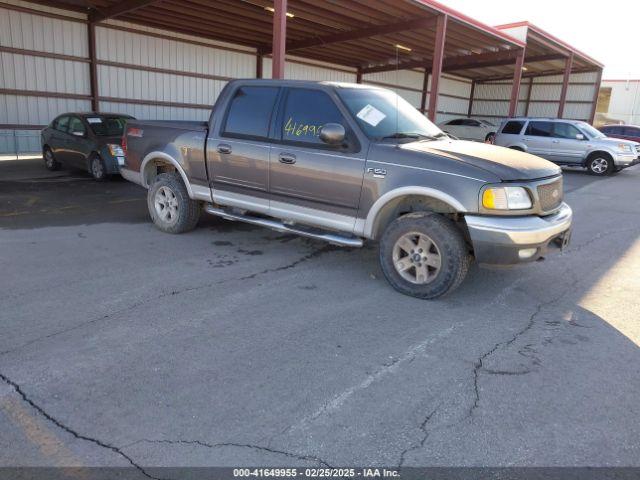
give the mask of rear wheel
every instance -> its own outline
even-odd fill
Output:
[[[43,155],[45,166],[48,170],[53,171],[60,169],[60,163],[56,161],[55,157],[53,153],[49,147],[46,147],[43,152]]]
[[[147,202],[150,215],[157,228],[167,233],[183,233],[194,229],[198,222],[201,210],[199,202],[190,198],[180,175],[176,172],[159,174],[154,183],[148,190]]]
[[[597,176],[604,176],[610,174],[614,168],[614,164],[612,159],[609,155],[602,153],[597,153],[592,155],[591,155],[587,161],[587,168],[590,173]]]
[[[470,257],[462,235],[451,221],[438,215],[425,212],[419,212],[402,216],[390,224],[383,234],[380,244],[379,258],[382,270],[386,278],[395,289],[404,294],[423,299],[433,299],[444,295],[456,289],[466,277],[470,263]]]

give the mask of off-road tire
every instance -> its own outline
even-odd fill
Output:
[[[159,174],[148,191],[147,200],[148,207],[151,218],[157,228],[163,232],[175,234],[184,233],[192,230],[197,226],[201,211],[201,206],[199,202],[191,199],[179,173],[175,172]],[[174,195],[176,205],[174,209],[176,215],[169,220],[164,219],[156,208],[156,196],[161,189],[165,192],[169,191]]]
[[[466,276],[471,262],[471,258],[464,240],[463,236],[452,221],[440,215],[427,212],[416,212],[401,216],[392,222],[384,231],[379,245],[379,259],[382,270],[389,283],[398,291],[407,295],[423,299],[434,299],[450,293],[460,285]],[[413,232],[417,232],[427,236],[436,246],[440,256],[440,269],[430,283],[422,284],[412,283],[401,276],[394,263],[393,253],[397,242],[404,236]]]
[[[586,167],[590,174],[597,176],[605,176],[610,175],[613,171],[615,166],[612,157],[606,153],[602,153],[596,152],[589,156],[586,162]],[[603,169],[604,163],[606,163],[606,167]]]
[[[48,170],[53,171],[59,170],[61,164],[56,160],[54,155],[52,151],[48,146],[43,151],[43,158],[45,166]]]
[[[94,154],[89,161],[89,172],[96,181],[101,182],[106,181],[109,177],[103,159],[98,155]]]

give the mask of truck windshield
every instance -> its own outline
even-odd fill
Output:
[[[95,115],[86,118],[87,122],[96,136],[121,136],[123,132],[126,121],[131,117],[122,117],[106,116]]]
[[[424,138],[431,139],[446,136],[441,130],[404,99],[392,91],[380,89],[352,88],[340,88],[336,91],[361,128],[368,137],[375,140],[382,140],[388,138]]]

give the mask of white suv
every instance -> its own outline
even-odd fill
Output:
[[[534,154],[561,165],[585,166],[593,175],[604,175],[640,163],[640,143],[607,137],[587,123],[580,121],[545,118],[511,118],[502,122],[495,137],[495,144]]]

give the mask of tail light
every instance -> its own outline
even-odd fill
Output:
[[[127,152],[127,132],[125,128],[125,130],[121,140],[122,150],[125,156],[126,156]]]

